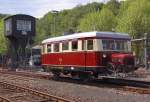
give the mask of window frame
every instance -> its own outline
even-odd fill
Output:
[[[87,49],[87,44],[86,43],[87,41],[83,39],[82,41],[81,48],[82,51],[86,51]]]
[[[47,54],[47,46],[48,45],[44,44],[42,46],[42,52],[41,50],[42,54]]]

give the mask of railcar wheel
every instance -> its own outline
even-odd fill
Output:
[[[70,73],[66,71],[63,71],[64,76],[65,75],[68,75]]]
[[[94,76],[94,78],[98,78],[98,73],[96,73],[92,76]]]
[[[60,72],[58,72],[52,71],[54,79],[55,78],[59,78],[60,76]]]
[[[79,76],[77,72],[71,72],[71,77],[74,79],[79,79]]]
[[[119,71],[117,67],[117,65],[116,67],[113,63],[109,63],[108,62],[107,67],[108,74],[115,75],[116,77],[117,73],[119,73]]]

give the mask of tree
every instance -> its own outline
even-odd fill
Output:
[[[124,12],[121,12],[118,18],[118,24],[116,28],[117,31],[122,32],[126,32],[130,34],[133,39],[140,38],[144,36],[144,33],[148,33],[148,36],[150,36],[150,14],[149,16],[150,12],[150,4],[149,0],[136,0],[129,3],[131,4],[128,4],[128,8],[125,10],[121,10]],[[140,50],[141,52],[141,47],[139,47],[139,44],[135,44],[133,47],[133,49],[136,53],[137,57],[142,56]]]
[[[60,13],[60,20],[61,18],[60,25],[61,25],[60,28],[61,30],[59,31],[65,32],[69,32],[70,28],[71,29],[75,32],[77,31],[77,26],[78,26],[80,22],[80,18],[81,20],[84,16],[85,15],[91,12],[100,11],[103,6],[103,4],[101,3],[92,2],[94,3],[90,3],[86,5],[79,5],[76,7],[70,10],[65,10],[61,12]]]
[[[44,30],[46,29],[44,29],[42,24],[37,18],[36,23],[36,37],[35,35],[34,40],[35,44],[37,44],[41,43],[42,40],[48,37],[48,35]]]
[[[79,26],[78,27],[79,31],[90,31],[94,30],[103,31],[110,31],[116,26],[116,22],[115,17],[113,13],[113,12],[106,8],[103,8],[101,11],[97,12],[93,12],[88,14],[82,19],[81,19],[80,23],[81,22]]]
[[[7,47],[7,42],[4,36],[3,27],[3,22],[1,18],[0,23],[0,54],[2,54],[6,53]]]
[[[104,6],[107,8],[112,11],[114,15],[118,15],[118,13],[120,8],[120,4],[118,0],[112,0],[108,1],[108,3]]]
[[[37,32],[37,36],[35,37],[35,41],[38,42],[45,38],[50,37],[63,35],[61,34],[65,33],[69,33],[76,32],[77,30],[77,26],[79,25],[80,21],[80,19],[84,17],[84,15],[85,15],[91,12],[100,11],[103,6],[103,4],[102,3],[98,3],[94,2],[95,3],[90,3],[86,5],[79,5],[76,7],[72,9],[68,10],[63,10],[57,13],[58,14],[54,14],[51,12],[47,13],[44,17],[38,20],[37,19],[37,24],[36,28]]]
[[[135,0],[135,1],[131,3],[126,11],[123,12],[125,13],[121,13],[123,14],[119,17],[118,22],[118,24],[116,28],[117,31],[122,32],[128,32],[133,38],[137,38],[142,37],[144,33],[149,33],[150,35],[150,14],[149,16],[150,12],[150,2],[147,2],[150,0]]]

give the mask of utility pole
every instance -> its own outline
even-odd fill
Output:
[[[144,33],[144,59],[145,63],[145,67],[147,70],[149,66],[148,65],[148,52],[147,54],[148,50],[147,52],[148,44],[147,37],[147,33]]]
[[[144,33],[144,38],[139,39],[135,39],[131,40],[133,42],[144,41],[144,65],[147,70],[149,68],[148,61],[148,42],[147,33]]]
[[[57,15],[59,11],[55,10],[52,10],[52,12],[54,15],[54,36],[56,36],[56,15]]]

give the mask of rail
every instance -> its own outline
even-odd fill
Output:
[[[0,102],[10,102],[12,101],[4,97],[0,96]]]
[[[141,94],[150,94],[150,89],[142,88],[137,87],[133,87],[125,86],[125,87],[121,89],[124,91],[137,92]]]
[[[9,82],[4,82],[0,81],[0,85],[4,87],[5,88],[18,90],[30,93],[31,94],[33,94],[48,100],[56,102],[74,102],[70,100],[69,100],[56,96],[52,95],[42,92],[37,91],[33,89],[27,88],[20,86],[8,83]],[[0,99],[4,100],[1,102],[10,102],[12,101],[3,97],[0,97]]]
[[[99,84],[103,84],[107,87],[108,86],[109,88],[112,84],[112,88],[113,87],[117,89],[125,91],[136,92],[142,94],[150,94],[150,82],[142,81],[128,79],[124,79],[109,77],[105,77],[101,78],[104,80],[98,79],[92,80],[87,82],[83,82],[79,80],[73,80],[69,78],[64,77],[66,78],[61,77],[61,80],[58,81],[63,81],[73,83],[86,85],[95,86],[99,86]],[[21,74],[19,74],[20,72],[17,73],[17,72],[13,73],[6,73],[9,74],[13,74],[23,76],[33,77],[38,78],[36,77],[47,79],[47,78],[49,76],[45,75],[46,76],[45,78],[44,75],[36,74],[34,73],[33,75],[33,72],[31,76],[30,74],[32,73],[27,73],[29,74],[21,72]]]

